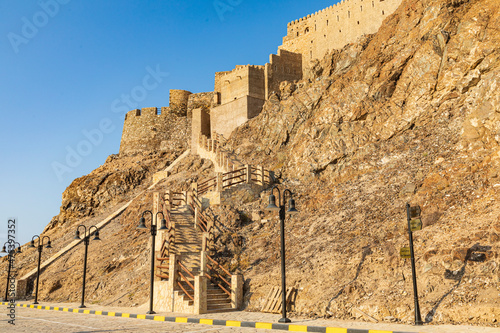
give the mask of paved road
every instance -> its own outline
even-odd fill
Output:
[[[16,312],[16,317],[15,326],[9,324],[4,317],[0,322],[0,332],[5,333],[9,332],[22,333],[36,333],[40,332],[49,333],[71,333],[104,332],[115,332],[119,333],[132,332],[163,332],[238,332],[250,333],[257,332],[270,332],[272,331],[247,328],[241,328],[214,326],[186,323],[179,324],[164,322],[157,322],[150,320],[142,320],[126,318],[110,317],[54,311],[50,311],[24,308],[18,308]]]
[[[51,310],[16,307],[16,326],[10,325],[8,321],[6,304],[0,305],[0,332],[25,332],[29,333],[46,332],[68,333],[99,332],[199,332],[260,332],[265,333],[280,332],[275,330],[233,327],[187,323],[160,322],[151,320],[117,317],[81,313],[63,312],[63,308],[70,308],[78,310],[78,303],[54,304],[42,303],[43,307],[47,306],[60,307],[59,311]],[[304,319],[292,318],[293,324],[298,325],[351,328],[350,332],[374,330],[381,332],[393,331],[400,332],[443,333],[500,333],[500,328],[469,326],[439,325],[426,325],[418,327],[410,325],[387,323],[371,323],[355,321],[336,321],[321,319]],[[202,318],[206,321],[210,319],[224,321],[229,320],[253,322],[276,323],[281,315],[256,312],[237,311],[233,312],[198,315],[186,315],[194,320]],[[143,314],[147,312],[147,305],[133,308],[113,307],[94,305],[88,305],[88,310],[105,311],[116,313]],[[177,317],[187,317],[183,314],[162,313],[158,316]],[[31,303],[21,302],[27,304]]]

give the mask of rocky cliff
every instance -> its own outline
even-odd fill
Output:
[[[294,191],[301,214],[287,221],[287,266],[290,285],[298,287],[296,312],[344,318],[358,317],[364,312],[379,320],[412,321],[413,300],[409,262],[399,258],[399,249],[407,244],[405,204],[420,205],[423,213],[424,230],[415,233],[420,296],[423,316],[430,322],[451,322],[496,323],[500,316],[500,242],[500,177],[500,102],[499,93],[500,63],[499,2],[494,0],[464,1],[425,0],[404,2],[375,35],[366,36],[312,64],[306,81],[282,84],[280,93],[271,97],[261,114],[236,130],[227,145],[248,162],[261,163],[276,171],[283,184]],[[250,279],[250,308],[259,309],[269,289],[269,280],[279,284],[279,258],[278,227],[273,222],[255,230],[250,225],[246,230],[246,248],[242,253],[249,265],[244,275]],[[266,203],[262,202],[255,209],[264,208]],[[473,261],[474,255],[483,259]]]
[[[282,188],[290,188],[295,194],[299,214],[286,219],[287,265],[288,286],[296,286],[298,293],[292,307],[295,315],[353,318],[408,322],[413,320],[413,294],[409,261],[399,258],[399,248],[408,245],[405,204],[421,205],[424,229],[414,233],[420,303],[424,319],[430,323],[464,323],[497,325],[500,317],[500,113],[499,83],[500,73],[500,3],[496,0],[406,0],[384,23],[378,33],[364,37],[312,63],[305,79],[295,83],[283,83],[279,92],[267,101],[261,114],[236,130],[226,144],[244,162],[263,165],[275,171]],[[147,302],[148,236],[134,229],[141,211],[151,208],[151,191],[138,198],[101,233],[102,245],[91,243],[87,292],[90,302],[129,305]],[[78,223],[92,224],[149,185],[152,173],[163,168],[182,152],[155,153],[110,159],[90,175],[78,179],[64,192],[61,212],[44,230],[54,239],[54,252],[69,242]],[[268,192],[253,202],[243,201],[235,207],[214,207],[209,211],[229,230],[216,240],[228,265],[243,272],[246,280],[246,307],[251,310],[260,310],[270,289],[280,284],[278,223],[275,214],[265,213]],[[45,270],[41,280],[41,299],[79,302],[82,246]],[[156,189],[184,189],[191,181],[208,176],[211,171],[210,164],[193,157],[178,165],[168,183],[161,183]],[[34,250],[25,249],[18,261],[22,273],[34,268],[36,257]]]

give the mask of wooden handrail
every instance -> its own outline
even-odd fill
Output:
[[[215,279],[207,273],[205,273],[208,278],[219,286],[224,292],[230,296],[231,296],[231,293],[227,290],[219,283],[213,280],[215,280]]]
[[[231,273],[228,271],[213,259],[209,256],[207,254],[207,258],[217,266],[224,271],[227,275],[231,276]]]
[[[207,232],[208,230],[207,226],[203,220],[204,219],[201,219],[200,215],[199,215],[197,223],[200,227],[201,230],[202,228],[202,231]]]
[[[240,180],[238,181],[232,182],[231,184],[223,185],[223,188],[226,188],[234,186],[245,182],[245,180]]]
[[[202,186],[211,181],[216,180],[217,177],[212,177],[214,178],[209,178],[209,179],[202,182],[198,184],[198,187]]]
[[[168,274],[155,274],[155,276],[161,278],[165,279],[169,279],[169,278]]]
[[[246,176],[241,174],[239,175],[226,178],[223,178],[224,183],[226,181],[227,181],[239,178]]]
[[[246,168],[243,168],[239,169],[231,171],[224,173],[224,177],[226,175],[229,175],[235,173],[241,173],[242,171],[246,171]]]
[[[187,291],[178,280],[177,282],[178,286],[182,289],[187,296],[193,301],[194,301],[194,297],[190,295]]]
[[[194,275],[178,260],[177,259],[177,264],[192,278],[194,279]],[[181,274],[181,272],[178,273]]]
[[[207,267],[215,272],[219,278],[223,281],[229,286],[231,286],[231,284],[220,274],[215,271],[214,267],[208,264],[207,263]]]

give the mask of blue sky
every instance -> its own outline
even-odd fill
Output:
[[[168,106],[168,89],[185,89],[194,93],[213,90],[214,72],[230,70],[236,65],[252,64],[264,65],[281,44],[288,22],[334,4],[337,0],[252,1],[248,0],[163,1],[115,0],[60,0],[22,1],[0,0],[0,110],[1,114],[0,149],[0,246],[7,240],[7,220],[11,217],[18,218],[16,238],[23,244],[42,231],[52,217],[59,213],[62,192],[76,178],[89,173],[103,163],[110,154],[118,153],[125,110],[134,109],[123,103],[123,96],[133,96],[130,101],[138,107]],[[94,133],[92,144],[83,144],[89,133]],[[72,151],[83,154],[68,159]],[[98,129],[102,136],[96,134]]]

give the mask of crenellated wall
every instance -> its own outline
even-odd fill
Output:
[[[303,54],[303,67],[307,67],[310,60],[323,57],[327,51],[341,48],[345,45],[354,41],[363,34],[368,34],[375,33],[379,28],[386,17],[394,12],[400,4],[402,0],[344,0],[341,2],[312,14],[289,23],[287,27],[287,35],[283,39],[283,45],[279,47],[280,49]]]
[[[225,104],[237,99],[247,96],[261,99],[265,99],[265,91],[264,66],[258,66],[248,65],[242,66],[238,65],[235,69],[220,76],[220,82],[221,104]]]
[[[293,82],[302,78],[302,55],[298,53],[294,53],[286,50],[279,49],[277,54],[270,54],[270,62],[265,65],[265,93],[266,99],[269,97],[270,93],[279,91],[279,84],[284,81],[289,81]]]
[[[260,113],[265,102],[273,91],[278,93],[281,81],[297,81],[303,78],[303,74],[309,66],[310,60],[323,57],[328,51],[341,48],[364,34],[376,33],[385,18],[396,10],[402,0],[344,0],[339,3],[289,23],[287,27],[287,35],[283,39],[283,45],[279,46],[277,54],[271,54],[269,61],[265,66],[247,65],[238,65],[231,71],[215,72],[214,91],[194,94],[184,90],[170,90],[170,107],[161,108],[161,112],[155,108],[148,108],[130,111],[126,116],[120,149],[120,154],[130,154],[147,150],[161,150],[175,147],[187,149],[190,141],[195,145],[200,134],[209,135],[214,132],[228,137],[234,129]],[[191,120],[194,126],[191,138]],[[196,153],[196,146],[191,150]]]
[[[128,155],[152,150],[157,151],[162,151],[179,149],[184,150],[189,149],[189,144],[191,133],[191,129],[190,120],[186,117],[177,115],[177,109],[173,109],[169,107],[164,107],[160,108],[148,108],[136,109],[128,112],[125,118],[121,141],[119,155]]]

